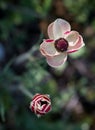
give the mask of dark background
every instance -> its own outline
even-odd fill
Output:
[[[95,0],[57,0],[0,0],[0,130],[59,130],[95,130]],[[44,38],[48,38],[47,31],[47,26],[57,18],[62,18],[71,23],[72,29],[77,31],[84,37],[85,47],[79,51],[75,53],[69,55],[67,61],[61,68],[55,69],[50,67],[46,62],[45,58],[41,55],[39,50],[39,46]],[[50,94],[52,102],[52,111],[46,115],[38,118],[33,114],[29,108],[29,106],[32,96],[37,93]]]

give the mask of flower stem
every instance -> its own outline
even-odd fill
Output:
[[[23,93],[28,97],[31,99],[33,98],[33,94],[27,90],[24,86],[20,86],[19,89],[22,93]]]
[[[30,59],[30,57],[33,57],[33,53],[36,51],[39,51],[39,43],[41,43],[43,36],[42,32],[40,35],[40,37],[37,43],[31,48],[30,49],[30,50],[23,54],[22,54],[15,59],[15,64],[19,64]]]

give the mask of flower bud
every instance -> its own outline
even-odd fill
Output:
[[[37,94],[35,95],[34,96],[30,104],[30,108],[38,117],[42,115],[44,115],[50,111],[51,109],[51,101],[49,95],[45,94],[47,95]]]

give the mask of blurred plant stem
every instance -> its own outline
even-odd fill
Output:
[[[43,38],[43,34],[41,32],[40,37],[37,43],[27,52],[23,54],[22,54],[15,59],[15,64],[19,64],[24,62],[30,59],[32,60],[36,59],[33,57],[33,53],[37,51],[39,51],[39,42],[40,44]]]
[[[25,94],[25,95],[31,99],[33,98],[33,94],[32,93],[28,91],[29,90],[24,87],[25,86],[20,85],[19,88],[20,91]]]
[[[5,108],[3,103],[1,99],[0,101],[0,114],[3,122],[4,120],[5,122]]]

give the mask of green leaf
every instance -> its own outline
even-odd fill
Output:
[[[5,121],[5,109],[4,105],[2,101],[0,101],[0,113],[2,121]]]

